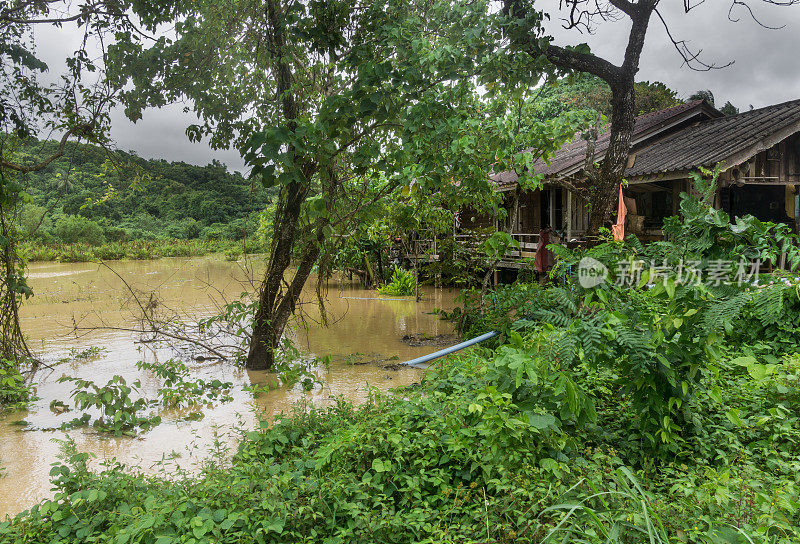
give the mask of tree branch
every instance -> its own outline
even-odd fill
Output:
[[[711,64],[706,63],[699,58],[703,50],[699,49],[695,51],[689,50],[688,43],[684,40],[679,40],[674,37],[666,21],[658,9],[654,10],[666,32],[669,39],[678,53],[684,61],[684,65],[695,71],[708,71],[725,68],[732,65],[735,61],[731,61],[723,65],[719,66],[713,63]]]
[[[4,168],[22,173],[27,173],[42,170],[55,160],[63,156],[66,145],[70,137],[74,135],[84,135],[91,132],[95,122],[90,122],[72,128],[66,131],[59,142],[59,146],[55,153],[48,157],[44,160],[36,164],[30,165],[21,165],[8,161],[4,159],[0,159],[0,168]]]
[[[545,55],[549,61],[558,67],[592,74],[597,76],[606,81],[617,79],[620,75],[620,67],[590,53],[580,53],[573,50],[557,46],[550,45],[545,52]]]

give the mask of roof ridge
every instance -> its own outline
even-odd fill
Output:
[[[754,115],[761,114],[767,111],[771,111],[795,105],[800,105],[800,98],[780,103],[766,106],[731,115],[724,116],[706,120],[695,126],[689,127],[681,132],[689,132],[696,131],[713,124],[730,123],[737,119]],[[676,136],[680,133],[676,133],[665,138],[666,141],[672,136]]]
[[[800,98],[796,99],[785,101],[781,103],[775,104],[770,105],[752,109],[732,115],[723,117],[722,119],[734,118],[736,117],[763,112],[765,110],[776,109],[800,103]]]
[[[702,99],[698,99],[692,101],[684,102],[670,107],[657,110],[636,116],[635,119],[639,119],[660,114],[675,109],[683,108],[690,109],[706,101]]]

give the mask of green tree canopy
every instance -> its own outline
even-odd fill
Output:
[[[564,112],[574,110],[590,110],[609,117],[611,113],[611,89],[606,82],[595,76],[578,73],[571,77],[567,77],[544,83],[531,100],[529,106],[533,115],[541,120],[550,119]],[[643,81],[635,83],[636,101],[636,115],[641,115],[681,104],[678,93],[660,82]]]
[[[217,2],[200,0],[177,5],[179,17],[155,15],[146,24],[175,23],[175,38],[161,37],[153,45],[132,33],[123,36],[110,55],[116,85],[122,89],[129,117],[137,119],[144,108],[187,98],[202,122],[187,129],[190,139],[208,138],[213,147],[236,146],[251,166],[253,176],[267,186],[279,188],[269,263],[261,294],[248,363],[251,368],[269,366],[283,328],[327,238],[338,232],[351,232],[368,195],[373,199],[414,182],[420,189],[473,195],[489,193],[490,170],[516,168],[525,176],[530,161],[560,145],[558,134],[575,130],[566,123],[543,127],[530,138],[541,140],[536,153],[517,154],[519,137],[504,117],[485,107],[499,89],[538,79],[542,65],[521,61],[503,48],[502,17],[492,13],[487,2],[386,0],[365,4],[336,0],[277,0]],[[378,177],[386,182],[377,193],[345,181],[371,184]],[[285,277],[292,255],[298,268],[290,280]],[[479,83],[491,89],[484,99],[477,91]]]

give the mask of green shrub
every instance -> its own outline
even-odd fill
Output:
[[[199,236],[201,240],[218,240],[227,238],[227,230],[225,225],[220,223],[215,223],[202,229]]]
[[[24,377],[20,373],[16,364],[10,361],[0,358],[0,407],[6,408],[13,407],[24,407],[33,396],[31,388],[25,381]]]
[[[94,221],[78,215],[66,215],[58,218],[55,223],[54,230],[55,235],[63,242],[68,244],[83,243],[90,245],[98,245],[104,243],[105,239],[102,227]]]
[[[65,463],[51,470],[57,494],[21,516],[0,524],[0,535],[8,541],[178,541],[187,534],[199,542],[459,543],[463,542],[633,544],[638,542],[708,544],[730,542],[790,544],[800,539],[796,481],[798,418],[779,407],[795,401],[799,358],[790,358],[757,384],[744,366],[723,363],[720,375],[704,378],[729,384],[718,401],[706,403],[701,417],[707,418],[703,450],[687,449],[669,463],[626,466],[626,459],[640,445],[619,440],[629,422],[638,417],[612,387],[615,377],[581,364],[555,363],[554,351],[561,338],[550,327],[511,336],[511,343],[495,351],[479,349],[446,360],[426,374],[421,386],[396,396],[373,395],[360,407],[341,400],[324,410],[301,404],[295,411],[244,435],[232,462],[220,451],[213,451],[201,474],[172,481],[155,477],[112,463],[95,475],[85,466],[88,456],[68,447]],[[723,415],[735,404],[745,424],[740,428]],[[181,381],[182,368],[167,365],[163,378]]]
[[[199,378],[194,380],[188,380],[189,371],[188,367],[179,361],[171,359],[164,362],[149,362],[141,361],[136,364],[138,369],[152,371],[155,375],[163,380],[163,385],[159,388],[158,395],[163,405],[172,408],[183,408],[219,402],[226,402],[234,400],[228,393],[233,384],[215,379],[208,381]]]
[[[140,382],[136,381],[129,385],[123,377],[115,376],[101,387],[91,380],[65,376],[58,379],[58,383],[71,382],[75,385],[71,395],[75,402],[78,410],[85,410],[89,408],[95,408],[100,410],[101,416],[92,423],[97,428],[114,436],[133,435],[139,428],[146,429],[158,424],[160,420],[160,416],[140,416],[141,412],[147,408],[149,404],[148,400],[141,397],[133,399],[130,394],[137,394],[141,386]],[[91,417],[89,413],[85,413],[80,417],[65,424],[64,428],[80,427],[90,423]]]
[[[52,220],[47,214],[47,208],[31,204],[27,204],[23,207],[18,220],[18,227],[21,235],[29,239],[45,240],[53,235],[50,234],[52,228]]]
[[[184,218],[179,221],[169,224],[166,228],[167,235],[174,238],[183,239],[191,239],[198,238],[200,234],[200,223],[192,218]]]
[[[405,296],[414,294],[416,287],[416,278],[413,271],[403,269],[395,266],[393,274],[389,283],[379,288],[379,292],[382,294],[396,296]]]

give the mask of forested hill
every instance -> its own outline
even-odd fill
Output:
[[[245,225],[257,226],[257,217],[270,200],[270,193],[259,184],[252,184],[240,174],[228,172],[223,164],[215,161],[206,166],[140,158],[133,152],[110,152],[97,146],[74,143],[68,147],[65,155],[41,171],[24,175],[21,180],[34,202],[25,205],[19,219],[21,230],[42,242],[67,242],[84,241],[90,243],[162,238],[217,238],[240,239],[245,233]],[[18,159],[37,162],[54,153],[58,144],[54,141],[32,141],[18,149]]]

